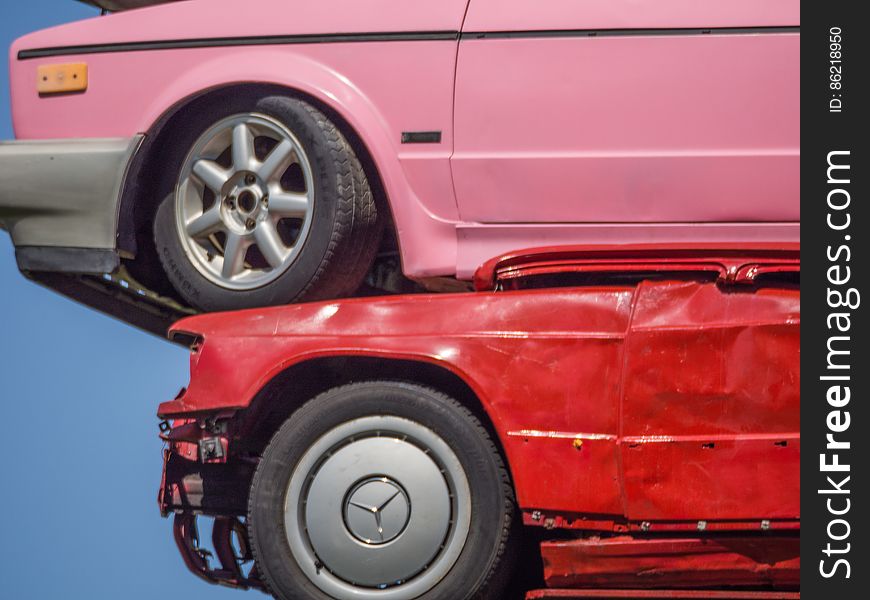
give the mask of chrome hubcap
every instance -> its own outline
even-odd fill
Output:
[[[229,117],[218,122],[198,139],[185,160],[176,190],[176,227],[186,254],[198,272],[217,285],[234,290],[249,290],[268,284],[285,272],[296,259],[308,235],[313,214],[313,181],[310,163],[298,140],[283,124],[264,115],[250,113]]]
[[[322,436],[303,457],[291,477],[285,504],[285,531],[294,558],[308,577],[323,591],[336,598],[370,598],[404,600],[415,598],[435,586],[453,566],[463,548],[470,526],[470,488],[460,462],[447,443],[431,430],[415,422],[397,417],[367,417],[345,423]]]

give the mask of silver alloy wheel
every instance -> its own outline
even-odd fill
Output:
[[[411,600],[433,588],[455,564],[468,536],[471,518],[471,495],[468,480],[458,457],[439,435],[419,423],[395,416],[374,416],[351,420],[322,435],[300,460],[290,479],[284,505],[285,531],[290,549],[301,570],[321,590],[337,599]]]
[[[255,289],[273,281],[286,271],[297,258],[310,229],[314,205],[314,186],[310,162],[297,138],[281,123],[263,114],[246,113],[224,118],[199,136],[184,161],[176,189],[176,227],[187,257],[200,274],[219,286],[240,291]]]

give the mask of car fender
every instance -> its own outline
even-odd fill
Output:
[[[370,154],[384,187],[399,239],[403,267],[406,273],[419,276],[454,271],[456,263],[456,245],[455,222],[437,216],[430,211],[414,190],[399,160],[396,147],[390,137],[385,118],[378,109],[351,80],[328,66],[302,54],[263,48],[252,53],[250,48],[245,53],[227,52],[184,71],[168,82],[142,115],[139,125],[141,131],[150,132],[166,117],[194,98],[215,89],[245,84],[277,85],[312,97],[340,115],[355,132]],[[285,66],[279,73],[272,66],[279,62]],[[437,265],[432,260],[433,255],[442,257]],[[419,267],[425,261],[426,269]]]

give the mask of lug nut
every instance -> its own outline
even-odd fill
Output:
[[[268,194],[263,196],[261,201],[263,206],[266,207],[268,207],[269,198]]]
[[[249,230],[254,228],[256,224],[256,222],[252,219],[248,218],[246,222],[246,226]]]
[[[255,179],[254,175],[250,174],[246,175],[245,180],[246,184],[251,185],[255,183]]]
[[[235,197],[233,196],[229,196],[225,201],[225,205],[230,209],[234,208],[234,203]]]

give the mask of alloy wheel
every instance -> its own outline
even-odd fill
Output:
[[[273,281],[288,269],[296,259],[309,233],[314,207],[314,189],[311,164],[301,144],[289,129],[274,119],[258,113],[232,115],[219,121],[200,136],[184,160],[176,189],[176,226],[184,251],[197,271],[212,282],[225,288],[242,291],[261,287]]]

